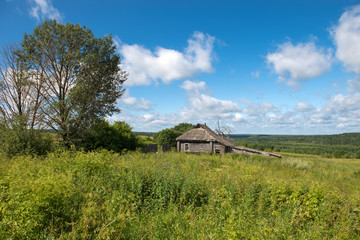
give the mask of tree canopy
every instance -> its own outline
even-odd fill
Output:
[[[116,105],[117,99],[123,95],[122,86],[128,75],[120,69],[120,58],[116,51],[111,35],[98,38],[94,36],[91,30],[83,26],[68,23],[64,25],[54,20],[47,20],[37,26],[31,34],[25,34],[21,44],[22,48],[18,55],[27,72],[32,73],[31,81],[37,83],[40,89],[40,96],[43,100],[39,108],[43,115],[42,122],[60,134],[63,141],[67,142],[77,138],[80,132],[88,128],[105,117],[120,111]]]
[[[176,146],[176,138],[178,137],[187,131],[193,128],[195,126],[189,123],[181,123],[171,128],[163,129],[154,135],[154,138],[158,144],[168,144],[174,147]]]
[[[136,150],[137,147],[140,147],[139,139],[133,134],[132,129],[130,125],[122,121],[117,121],[112,124],[104,120],[103,121],[99,121],[91,126],[91,128],[83,132],[79,146],[88,151],[93,150],[100,148],[110,150],[117,152],[122,152],[124,149],[129,150]]]

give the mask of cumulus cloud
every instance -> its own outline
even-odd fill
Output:
[[[286,134],[311,134],[351,132],[357,131],[360,127],[360,108],[357,106],[360,101],[360,93],[348,94],[350,95],[339,94],[329,99],[321,108],[317,109],[309,103],[300,102],[293,106],[293,110],[280,110],[278,107],[266,102],[254,102],[243,100],[241,106],[235,102],[228,100],[219,99],[201,92],[198,96],[188,93],[188,102],[187,106],[173,113],[165,114],[160,114],[156,112],[151,112],[136,114],[125,111],[120,115],[111,117],[114,120],[123,120],[132,124],[137,131],[158,131],[165,128],[172,127],[181,122],[190,122],[194,124],[201,122],[206,122],[211,127],[216,127],[215,123],[219,118],[223,122],[232,127],[233,133]],[[193,83],[197,86],[202,86],[202,83]]]
[[[359,5],[345,11],[340,18],[338,24],[332,28],[331,33],[335,44],[337,48],[336,51],[336,57],[346,66],[347,70],[355,73],[360,74],[360,5]]]
[[[348,80],[347,85],[348,83],[348,90],[349,92],[353,92],[360,91],[360,80],[359,78],[355,78],[355,79]]]
[[[348,95],[339,94],[335,95],[326,105],[324,109],[324,111],[330,114],[337,114],[338,116],[347,117],[354,117],[359,118],[360,116],[360,110],[359,106],[360,98],[360,93],[356,93]]]
[[[187,93],[187,98],[188,106],[180,110],[180,114],[184,117],[188,119],[189,118],[208,119],[226,118],[231,117],[235,113],[241,111],[241,107],[236,103],[230,100],[223,100],[215,98],[210,96],[210,92],[207,88],[205,82],[195,82],[187,80],[181,86]]]
[[[123,57],[122,64],[123,69],[129,73],[129,78],[126,82],[126,86],[143,85],[149,85],[159,79],[165,83],[169,83],[175,80],[187,78],[191,77],[200,72],[211,72],[214,70],[212,66],[213,54],[213,46],[215,38],[207,34],[199,32],[195,32],[192,37],[188,41],[188,45],[184,52],[182,52],[172,49],[168,49],[161,47],[157,47],[155,51],[153,52],[137,44],[132,45],[124,44],[120,44],[120,52]]]
[[[59,11],[53,5],[51,1],[52,0],[29,0],[31,7],[29,10],[29,12],[30,16],[36,18],[38,21],[43,20],[48,18],[51,19],[61,20],[63,18],[62,17]]]
[[[130,96],[129,90],[127,90],[121,98],[120,100],[120,104],[125,104],[125,106],[132,110],[139,110],[148,111],[152,110],[152,107],[153,103],[143,98],[138,99],[134,97]]]
[[[181,88],[185,89],[187,91],[196,91],[196,92],[205,90],[206,88],[206,83],[203,81],[198,82],[187,80],[186,81],[185,80],[181,86]]]
[[[248,114],[250,116],[262,116],[269,113],[274,113],[279,111],[275,106],[274,108],[273,104],[264,102],[262,103],[254,103],[250,101],[246,101],[246,100],[242,102],[245,102],[247,105],[248,106],[244,109],[244,113]]]
[[[235,113],[234,118],[232,120],[233,122],[238,123],[243,123],[247,121],[247,117],[240,113]]]
[[[322,49],[318,47],[312,42],[301,43],[294,45],[290,42],[286,42],[279,45],[276,51],[272,53],[269,53],[266,57],[267,63],[271,66],[275,73],[279,74],[279,81],[283,82],[289,86],[296,88],[298,88],[301,82],[301,81],[320,76],[331,68],[331,51],[326,52]]]
[[[315,110],[315,106],[314,108],[311,104],[302,103],[304,102],[299,102],[294,108],[296,111],[301,112],[310,112]]]
[[[327,126],[330,132],[334,132],[337,128],[339,132],[346,131],[351,132],[359,130],[360,124],[360,109],[358,106],[360,99],[360,93],[355,93],[347,95],[342,94],[338,94],[333,97],[320,109],[313,112],[309,117],[309,119],[303,119],[305,121],[315,125],[318,129]]]
[[[188,94],[194,95],[198,95],[205,92],[210,93],[210,91],[207,87],[205,82],[203,81],[198,82],[194,81],[187,80],[183,82],[183,83],[180,87],[187,91]]]

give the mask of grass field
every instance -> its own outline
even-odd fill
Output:
[[[0,158],[0,239],[336,239],[360,239],[360,161],[353,159],[328,159],[313,155],[283,154],[281,159],[235,154],[220,155],[172,153],[146,154],[133,152],[121,155],[105,151],[89,153],[67,151],[51,154],[44,158],[18,157],[10,159]]]

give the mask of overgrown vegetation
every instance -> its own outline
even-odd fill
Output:
[[[360,235],[360,220],[359,216],[360,196],[360,164],[357,160],[341,159],[325,159],[315,156],[306,155],[284,154],[282,159],[278,159],[255,156],[231,154],[227,155],[195,155],[180,153],[152,154],[132,153],[119,155],[104,150],[100,152],[85,153],[74,151],[52,153],[44,158],[25,156],[10,159],[1,157],[0,164],[0,239],[7,239],[216,239],[358,239]]]
[[[82,147],[85,151],[89,151],[99,149],[105,149],[113,151],[120,153],[125,150],[136,150],[136,148],[141,148],[142,144],[140,137],[136,137],[132,132],[132,129],[130,125],[122,121],[118,121],[111,124],[104,120],[103,121],[99,121],[86,131],[83,132],[79,137],[78,142],[75,146]]]
[[[15,118],[14,117],[12,122],[2,121],[0,117],[0,154],[4,155],[8,157],[20,155],[45,155],[51,151],[55,150],[56,140],[56,135],[47,132],[43,132],[39,130],[31,129],[26,129],[22,123],[23,122],[22,118],[19,117]]]

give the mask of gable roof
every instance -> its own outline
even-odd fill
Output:
[[[225,146],[232,147],[236,146],[230,142],[226,140],[222,137],[218,135],[214,132],[205,124],[197,124],[194,128],[186,132],[177,138],[175,139],[178,141],[196,141],[203,142],[201,141],[212,142],[218,142]]]

